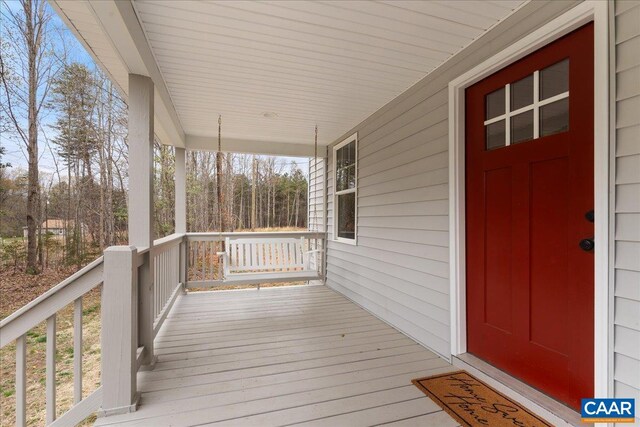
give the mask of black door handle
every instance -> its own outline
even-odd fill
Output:
[[[586,239],[582,239],[579,243],[580,248],[585,251],[588,252],[593,250],[595,246],[595,243],[593,238],[584,238]]]
[[[585,219],[590,222],[593,223],[595,218],[594,211],[593,209],[588,211],[585,214]]]

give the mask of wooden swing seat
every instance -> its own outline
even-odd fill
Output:
[[[226,237],[225,242],[225,251],[217,254],[222,257],[223,271],[223,283],[252,284],[297,281],[317,280],[321,277],[318,270],[320,249],[306,251],[305,238],[271,238],[267,237],[247,238],[240,238]]]

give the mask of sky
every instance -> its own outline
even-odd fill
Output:
[[[56,50],[62,50],[62,45],[67,44],[69,60],[86,64],[91,69],[95,69],[95,63],[83,47],[47,3],[46,6],[53,19],[49,22],[49,33]],[[47,172],[53,172],[54,168],[52,156],[45,141],[54,137],[54,133],[50,126],[55,122],[55,113],[44,109],[41,118],[41,131],[39,137],[40,159],[40,170]],[[2,162],[9,162],[14,167],[26,169],[27,165],[26,148],[21,140],[9,134],[0,134],[0,144],[7,149]],[[7,10],[17,11],[21,8],[18,2],[10,0],[1,2],[0,7],[2,11],[0,18],[3,33],[6,29],[7,21],[5,17]]]
[[[66,44],[69,60],[84,64],[91,69],[95,69],[97,66],[93,59],[51,7],[47,2],[46,6],[53,17],[49,23],[51,39],[56,49],[62,50]],[[55,112],[47,111],[43,108],[44,113],[41,117],[39,144],[40,157],[39,162],[39,170],[45,173],[53,173],[55,169],[53,158],[46,140],[52,140],[56,132],[50,127],[56,120]],[[8,134],[0,134],[0,145],[7,149],[2,161],[10,163],[13,168],[27,169],[27,161],[26,150],[21,140]],[[294,163],[308,176],[308,159],[295,157],[277,157],[278,164],[286,164],[285,170],[289,170]],[[0,2],[0,8],[3,12],[0,16],[0,27],[5,28],[6,22],[5,15],[7,8],[14,11],[20,8],[18,1],[9,0]]]

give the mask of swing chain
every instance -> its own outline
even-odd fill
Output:
[[[222,237],[222,210],[219,206],[218,210],[219,212],[219,217],[218,219],[219,223],[218,228],[219,230],[218,237],[220,244],[220,246],[223,252],[226,250],[225,243]],[[221,140],[221,123],[222,121],[221,116],[219,113],[218,122],[218,154],[222,153]],[[222,280],[225,280],[224,270],[221,270],[220,272]],[[216,176],[220,177],[223,175],[220,173]],[[221,184],[217,182],[218,187],[219,189]],[[219,199],[218,202],[219,204]]]
[[[221,115],[219,115],[218,122],[218,152],[221,152],[221,124],[222,118],[221,120]]]

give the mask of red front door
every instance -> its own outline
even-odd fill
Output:
[[[580,398],[593,396],[593,356],[594,254],[590,247],[594,234],[592,211],[593,207],[593,26],[589,24],[466,89],[466,220],[467,322],[468,351],[573,408],[579,408]]]

